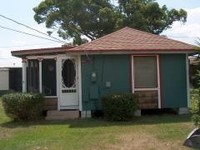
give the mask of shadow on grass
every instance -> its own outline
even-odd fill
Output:
[[[106,121],[101,118],[81,119],[72,120],[58,121],[48,121],[44,120],[27,122],[21,122],[11,121],[3,123],[0,124],[1,127],[8,128],[26,128],[32,126],[53,125],[58,125],[65,126],[65,125],[71,128],[92,128],[101,127],[120,126],[124,126],[143,125],[152,125],[161,124],[180,123],[187,123],[191,122],[190,117],[189,115],[148,115],[140,117],[136,117],[131,121],[124,122],[120,121],[116,122]]]

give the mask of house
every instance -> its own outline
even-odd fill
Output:
[[[9,92],[10,91],[16,91],[21,92],[22,90],[22,68],[20,67],[0,67],[0,96],[2,96],[4,94]]]
[[[169,39],[164,37],[126,27],[122,29],[85,44],[75,47],[68,46],[62,47],[24,50],[18,51],[12,51],[12,56],[21,57],[23,61],[23,92],[32,91],[44,93],[46,97],[46,109],[51,111],[47,114],[50,116],[54,114],[58,116],[64,113],[63,118],[67,111],[59,111],[66,110],[69,112],[76,110],[80,111],[81,117],[90,117],[92,111],[97,110],[101,110],[101,97],[106,94],[111,93],[120,93],[127,92],[138,93],[139,97],[139,109],[146,109],[178,108],[179,113],[185,113],[188,109],[189,99],[188,54],[196,52],[194,46],[181,42]],[[77,112],[75,116],[80,116]]]

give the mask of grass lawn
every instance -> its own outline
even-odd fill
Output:
[[[182,145],[183,141],[184,141],[188,134],[194,127],[190,120],[189,116],[166,115],[154,116],[145,116],[138,118],[133,122],[109,122],[98,119],[71,120],[59,122],[51,121],[42,121],[25,123],[13,122],[4,114],[1,104],[0,105],[0,149],[3,150],[80,150],[103,150],[107,149],[116,150],[180,150],[188,149]]]

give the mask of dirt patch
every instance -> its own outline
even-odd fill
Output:
[[[177,143],[162,141],[162,140],[152,136],[151,135],[142,133],[143,134],[137,134],[133,133],[135,134],[124,134],[119,136],[119,142],[118,142],[115,144],[111,145],[107,145],[107,149],[124,150],[161,150],[159,149],[166,150],[170,150],[174,149],[179,150],[187,150],[187,148],[183,146],[181,141]]]

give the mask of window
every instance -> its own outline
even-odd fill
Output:
[[[42,62],[42,93],[46,96],[56,96],[56,61],[53,59],[44,59]]]
[[[41,61],[42,65],[42,69],[41,73],[42,79],[42,83],[39,83],[39,73],[40,75],[39,68],[39,61],[36,59],[30,59],[29,61],[28,59],[27,72],[27,91],[30,92],[41,92],[46,96],[55,96],[57,95],[56,92],[57,91],[56,86],[56,60],[52,59],[44,59]],[[42,91],[40,91],[40,84],[42,88]]]
[[[159,70],[158,65],[160,64],[157,64],[159,57],[157,56],[133,56],[133,92],[138,94],[139,102],[139,108],[142,109],[154,109],[161,108],[160,95],[160,87],[158,82],[159,76],[158,72]]]
[[[72,88],[76,86],[75,84],[76,82],[75,83],[76,79],[76,75],[75,64],[75,60],[71,59],[66,59],[68,60],[64,60],[62,68],[62,76],[63,84],[63,88]]]
[[[27,73],[27,91],[30,92],[39,92],[39,64],[38,60],[34,60],[34,59],[32,60],[28,60]]]
[[[134,59],[134,79],[135,83],[134,84],[135,88],[157,88],[158,85],[157,80],[157,60],[155,56],[135,56]]]

